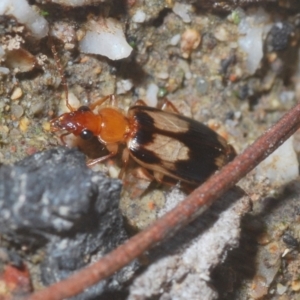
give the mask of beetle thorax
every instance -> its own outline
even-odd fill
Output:
[[[102,119],[101,131],[98,137],[103,143],[107,144],[112,143],[125,142],[126,139],[130,130],[128,120],[124,114],[120,111],[114,108],[108,107],[100,109],[99,113]]]

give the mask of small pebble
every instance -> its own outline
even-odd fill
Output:
[[[2,140],[6,139],[9,131],[9,128],[5,125],[0,125],[0,129],[1,135]]]
[[[299,244],[298,240],[291,235],[287,233],[285,233],[282,237],[283,242],[288,246],[292,248],[296,248],[300,245]]]
[[[24,111],[23,107],[20,105],[16,104],[12,104],[11,108],[11,112],[13,116],[17,119],[18,119],[23,115]]]
[[[12,128],[14,129],[11,129],[9,133],[10,137],[11,138],[16,139],[20,137],[21,135],[20,131],[16,128]]]
[[[285,286],[280,283],[278,283],[277,286],[277,292],[279,295],[283,295],[287,290],[287,286]]]
[[[250,296],[255,299],[259,299],[266,295],[268,291],[268,287],[266,283],[266,279],[265,277],[260,275],[256,275],[253,280],[251,285]]]
[[[73,43],[65,43],[64,45],[64,49],[68,51],[73,50],[75,48],[75,44]]]
[[[169,43],[171,44],[169,45],[176,46],[178,44],[181,38],[180,34],[177,34],[175,35],[171,38]]]
[[[93,73],[97,75],[101,74],[102,70],[102,68],[98,66],[93,69]]]
[[[50,122],[44,122],[42,125],[43,129],[46,131],[50,131]]]
[[[16,100],[22,97],[23,93],[21,88],[20,87],[16,87],[13,91],[11,96],[11,100]]]
[[[182,34],[181,39],[181,43],[180,45],[182,56],[187,59],[190,55],[192,51],[196,49],[199,45],[201,41],[201,36],[199,32],[197,30],[193,29],[188,29]]]
[[[9,69],[4,67],[0,67],[0,74],[4,74],[5,75],[9,74],[10,70]]]
[[[204,77],[200,77],[196,79],[196,89],[197,93],[201,96],[206,94],[208,90],[208,86],[209,87],[207,82]]]
[[[132,89],[133,85],[133,84],[132,80],[128,79],[125,79],[121,80],[116,83],[117,87],[116,95],[117,94],[124,94]]]
[[[297,292],[298,291],[300,290],[300,280],[296,280],[292,282],[291,286],[292,290]]]
[[[146,14],[145,12],[141,10],[137,10],[135,14],[133,15],[132,20],[133,22],[138,23],[144,23],[146,20]]]
[[[216,28],[214,34],[215,38],[219,41],[224,42],[229,40],[229,35],[228,31],[223,27],[225,26],[220,26]]]
[[[157,105],[157,97],[159,89],[159,88],[156,84],[152,83],[148,85],[146,95],[146,101],[147,105],[151,106],[152,107],[156,107]]]
[[[261,180],[266,177],[272,185],[281,185],[286,184],[297,178],[299,174],[297,156],[293,147],[293,137],[291,137],[286,141],[261,163],[256,168],[256,179]]]
[[[270,237],[268,233],[266,232],[265,232],[261,234],[256,238],[258,239],[256,239],[259,245],[265,245],[269,243],[270,241]]]
[[[115,166],[116,165],[112,165],[108,167],[108,172],[110,177],[113,178],[118,178],[119,172],[120,174],[120,169]]]
[[[70,50],[74,48],[77,40],[77,38],[74,26],[66,22],[60,21],[61,22],[56,22],[52,27],[50,31],[50,35],[58,39],[64,43],[64,47],[66,50]]]
[[[165,97],[166,96],[168,92],[167,91],[164,87],[160,87],[162,88],[159,88],[157,95],[159,98]]]
[[[191,21],[191,18],[189,14],[189,13],[191,9],[191,5],[184,4],[182,3],[178,3],[176,2],[173,7],[173,12],[181,18],[183,22],[188,23],[192,22]]]
[[[157,78],[162,79],[164,80],[169,78],[169,73],[167,72],[160,72],[156,74]]]
[[[30,120],[26,117],[23,117],[20,121],[19,127],[22,132],[26,132],[28,129],[28,125],[30,124]]]
[[[45,104],[45,102],[41,99],[37,99],[37,101],[33,101],[31,104],[30,108],[30,112],[32,115],[36,115],[42,112],[43,112]]]

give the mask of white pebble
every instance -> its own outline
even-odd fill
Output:
[[[128,57],[132,53],[132,48],[127,42],[123,30],[121,23],[119,21],[112,18],[108,18],[108,19],[96,21],[91,19],[86,24],[87,31],[85,35],[80,42],[79,45],[81,52],[86,53],[97,54],[105,56],[112,60],[117,60]]]
[[[4,74],[5,75],[9,74],[10,70],[9,69],[4,67],[0,67],[0,74]]]
[[[299,169],[298,163],[297,156],[293,147],[293,136],[292,136],[261,163],[259,165],[256,169],[257,173],[256,174],[257,179],[262,179],[267,178],[270,182],[272,184],[276,185],[280,185],[285,184],[297,178],[298,176],[298,167]]]
[[[181,38],[181,35],[179,34],[177,34],[173,36],[170,40],[170,45],[175,46],[178,44]]]
[[[137,10],[135,14],[133,15],[132,20],[133,22],[138,23],[144,23],[146,20],[146,14],[145,12],[141,10]]]
[[[214,35],[216,39],[222,42],[225,42],[229,40],[229,35],[228,31],[223,27],[225,26],[220,26],[215,29]]]
[[[0,44],[0,59],[2,59],[4,57],[5,53],[5,52]]]
[[[287,291],[288,287],[283,285],[280,283],[278,283],[277,286],[277,293],[280,295],[282,295]]]
[[[269,23],[270,21],[270,16],[264,9],[260,7],[255,11],[251,13],[243,19],[241,21],[238,27],[239,31],[241,35],[238,42],[240,47],[247,55],[246,66],[250,74],[254,74],[257,69],[259,68],[261,60],[263,56],[263,40],[269,30],[270,30],[271,26]]]
[[[151,106],[152,107],[156,107],[158,101],[157,96],[159,89],[159,88],[156,84],[152,83],[148,85],[146,93],[146,101],[147,105]]]
[[[167,72],[162,71],[162,72],[157,73],[156,77],[160,79],[161,79],[165,80],[169,78],[169,73]]]
[[[34,37],[40,39],[44,37],[48,34],[48,23],[45,18],[40,15],[35,11],[31,7],[26,0],[0,0],[0,15],[6,15],[15,17],[18,22],[25,25],[31,32]]]
[[[123,79],[125,80],[121,80],[116,83],[117,89],[116,94],[124,94],[130,90],[133,86],[133,84],[131,80],[129,79]]]
[[[176,2],[173,7],[173,12],[177,15],[186,23],[190,23],[191,22],[191,18],[190,17],[189,12],[191,9],[191,5],[189,5],[181,3]]]

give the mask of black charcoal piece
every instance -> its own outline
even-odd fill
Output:
[[[285,50],[288,46],[290,39],[291,36],[294,30],[293,25],[287,22],[278,22],[273,25],[269,33],[269,35],[268,39],[272,50],[275,51],[280,51]]]
[[[86,167],[85,156],[77,150],[60,147],[43,152],[37,153],[11,166],[1,166],[0,171],[0,233],[15,244],[45,248],[45,258],[41,264],[41,271],[42,281],[47,285],[60,280],[70,275],[76,270],[89,264],[93,256],[100,257],[116,247],[128,238],[123,227],[123,220],[119,208],[121,185],[119,180],[108,178],[101,173],[95,173]],[[124,283],[128,281],[137,265],[131,264],[120,272],[87,290],[75,299],[100,299],[105,294],[113,295],[121,291]]]

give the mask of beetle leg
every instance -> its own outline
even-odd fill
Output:
[[[141,179],[150,181],[150,182],[154,180],[158,182],[160,184],[162,184],[170,186],[174,186],[178,181],[172,178],[165,176],[163,173],[155,171],[154,171],[152,175],[147,169],[143,168],[139,168],[135,169],[135,175],[136,177]]]
[[[92,110],[93,110],[98,106],[102,105],[105,101],[110,100],[110,103],[114,106],[118,105],[114,102],[116,102],[115,96],[112,94],[110,95],[108,95],[102,98],[97,100],[91,104],[90,104],[89,108]]]
[[[150,174],[150,172],[146,169],[142,167],[138,167],[134,169],[132,173],[133,173],[136,178],[145,180],[150,181],[150,182],[154,180],[154,178],[152,174]]]
[[[153,172],[153,175],[156,181],[160,183],[161,183],[165,182],[163,180],[164,176],[165,175],[159,172]]]
[[[157,172],[153,172],[153,176],[156,181],[161,184],[163,184],[169,186],[174,186],[176,184],[177,180],[174,179],[164,175],[163,173],[159,172],[155,171]]]
[[[89,167],[101,162],[102,162],[116,155],[118,151],[118,144],[109,144],[105,146],[110,153],[109,154],[95,159],[91,159],[87,161],[87,166],[89,166]]]
[[[66,133],[60,135],[60,139],[62,143],[65,147],[67,147],[67,143],[66,143],[64,138],[66,138],[64,137],[70,134],[70,132],[66,132]]]
[[[135,199],[147,193],[148,189],[153,181],[154,179],[152,175],[148,172],[148,170],[142,167],[137,167],[127,172],[123,179],[123,184],[124,190],[128,192],[131,199]]]
[[[96,164],[104,161],[116,155],[115,153],[110,153],[110,154],[94,159],[87,160],[86,166],[87,165],[89,167],[90,167]]]
[[[121,179],[122,179],[128,165],[128,164],[130,157],[130,152],[128,148],[125,148],[123,151],[122,155],[122,159],[123,165],[121,170],[120,171],[118,178]]]
[[[168,100],[169,99],[164,98],[163,103],[161,109],[161,110],[175,113],[180,114],[180,113],[176,107],[175,107],[173,103]]]
[[[114,107],[118,107],[118,101],[114,94],[111,94],[110,97],[110,105]]]
[[[137,100],[134,104],[134,105],[139,106],[148,106],[144,100],[138,99],[140,100]]]

